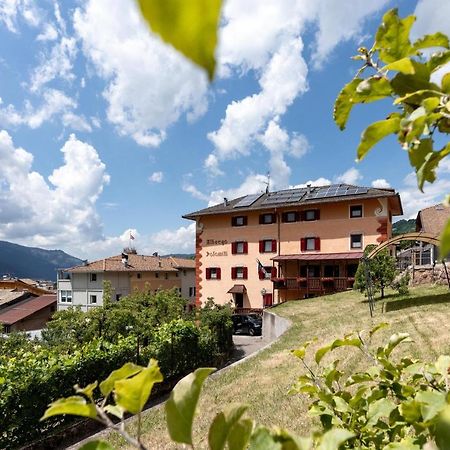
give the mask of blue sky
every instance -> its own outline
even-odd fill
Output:
[[[450,189],[450,164],[441,168],[439,181],[419,195],[406,156],[392,137],[376,147],[362,163],[355,163],[355,153],[361,131],[372,121],[384,117],[390,105],[386,102],[354,109],[346,131],[340,132],[332,121],[332,108],[336,95],[359,67],[350,59],[359,45],[370,45],[384,10],[398,6],[401,15],[418,13],[413,36],[439,31],[450,33],[450,3],[436,0],[403,1],[329,0],[228,0],[223,10],[216,80],[209,86],[205,74],[147,30],[132,0],[40,1],[26,0],[0,0],[0,239],[48,248],[60,248],[79,257],[92,259],[118,253],[126,243],[131,229],[140,253],[193,252],[195,227],[180,216],[222,200],[262,190],[269,171],[273,190],[310,182],[317,184],[340,182],[396,188],[402,195],[406,217],[414,216],[418,209],[440,201]]]

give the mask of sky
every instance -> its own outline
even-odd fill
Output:
[[[193,253],[196,227],[181,215],[230,199],[264,190],[269,172],[271,191],[309,183],[317,185],[341,182],[366,186],[391,187],[400,192],[406,218],[415,217],[419,209],[439,202],[450,190],[450,164],[445,160],[436,182],[420,194],[406,154],[392,137],[380,143],[360,164],[354,161],[361,131],[374,120],[381,120],[391,108],[388,100],[354,108],[345,132],[338,129],[332,119],[333,103],[338,93],[360,66],[350,58],[361,44],[370,47],[384,11],[398,6],[401,17],[413,13],[418,17],[412,31],[413,38],[438,31],[450,34],[450,1],[435,0],[404,1],[373,0],[227,0],[223,5],[217,55],[218,64],[215,80],[209,84],[205,73],[152,33],[143,22],[133,0],[80,0],[76,1],[28,0],[0,0],[0,240],[51,249],[61,249],[77,257],[90,260],[120,253],[132,233],[138,253]]]

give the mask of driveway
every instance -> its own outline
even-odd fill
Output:
[[[261,336],[234,335],[233,335],[233,340],[235,347],[230,363],[237,361],[248,356],[257,351],[261,348],[268,344],[269,342]]]

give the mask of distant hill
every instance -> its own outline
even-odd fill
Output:
[[[195,254],[170,254],[166,255],[163,255],[166,257],[171,256],[176,258],[189,259],[195,259]]]
[[[27,278],[56,281],[56,270],[60,268],[66,268],[81,264],[83,261],[60,250],[47,250],[39,248],[29,247],[19,245],[4,241],[0,241],[0,275],[7,274],[21,278]]]
[[[393,223],[392,228],[392,233],[394,236],[411,232],[414,232],[416,229],[416,223],[415,219],[411,219],[407,220],[403,219]]]

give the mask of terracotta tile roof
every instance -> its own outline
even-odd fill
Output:
[[[15,301],[25,296],[29,296],[31,294],[27,291],[19,291],[11,289],[0,289],[0,306],[3,306]]]
[[[9,325],[13,324],[21,320],[25,319],[35,313],[53,304],[56,306],[57,298],[55,294],[45,295],[25,300],[12,306],[6,310],[0,312],[0,323],[4,324]]]
[[[403,214],[401,202],[399,195],[394,189],[385,189],[366,187],[362,187],[345,184],[321,186],[306,188],[298,188],[266,193],[261,193],[259,197],[248,206],[237,206],[239,202],[243,201],[246,196],[241,197],[225,202],[197,211],[184,215],[183,218],[195,220],[197,216],[229,213],[234,214],[238,214],[242,212],[258,210],[272,210],[276,208],[312,206],[316,204],[331,203],[342,201],[348,201],[371,198],[391,197],[396,204],[396,208],[393,212],[393,215],[399,215]],[[321,189],[333,189],[345,191],[346,189],[350,192],[337,196],[332,196],[317,198],[311,198]],[[270,197],[280,196],[289,199],[290,196],[300,198],[299,200],[273,203],[267,203]],[[353,194],[357,190],[362,193]]]
[[[344,253],[317,253],[315,254],[307,253],[288,255],[279,255],[271,259],[275,261],[292,260],[318,260],[316,261],[325,260],[354,260],[361,259],[363,255],[363,252],[348,252]]]
[[[430,233],[436,236],[440,234],[443,230],[446,223],[450,218],[450,207],[447,207],[441,204],[439,204],[420,210],[416,219],[416,227],[417,231],[421,231],[425,232]]]
[[[145,272],[149,271],[156,272],[174,272],[178,271],[171,259],[163,257],[129,254],[128,257],[128,263],[124,266],[121,255],[114,256],[71,268],[65,269],[66,272],[78,273],[91,272]]]
[[[169,257],[173,262],[174,263],[174,267],[182,269],[195,269],[196,265],[196,264],[194,259],[189,259],[173,257]]]

